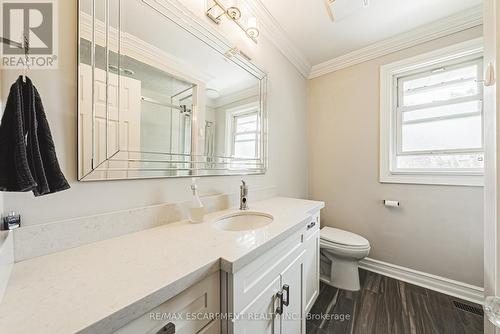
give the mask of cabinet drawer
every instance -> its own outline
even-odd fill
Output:
[[[307,223],[303,231],[304,242],[308,240],[313,236],[315,235],[318,230],[319,232],[320,226],[320,213],[318,212],[312,216],[311,221]]]
[[[175,334],[190,334],[197,333],[210,323],[211,319],[207,316],[197,316],[212,313],[218,313],[220,310],[220,273],[218,272],[187,289],[171,299],[116,331],[114,334],[151,334],[162,333],[161,329],[171,322],[175,327]],[[207,329],[205,333],[210,334],[213,332]]]

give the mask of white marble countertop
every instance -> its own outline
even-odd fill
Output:
[[[299,229],[310,220],[312,214],[325,206],[320,202],[278,197],[259,202],[251,203],[251,210],[272,214],[275,221],[266,227],[255,231],[221,231],[210,226],[214,219],[233,210],[227,210],[206,215],[204,223],[194,224],[183,221],[122,236],[17,263],[14,265],[4,298],[0,306],[0,332],[12,334],[19,333],[55,334],[82,333],[109,333],[164,302],[200,280],[221,269],[230,272],[235,272]]]

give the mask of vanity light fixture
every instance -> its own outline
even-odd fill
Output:
[[[239,28],[245,32],[246,36],[256,43],[259,36],[260,32],[257,26],[257,19],[254,17],[248,17],[245,24],[243,19],[242,10],[238,7],[237,3],[231,5],[227,7],[219,0],[207,0],[207,7],[206,14],[214,23],[219,24],[224,16],[233,21]]]

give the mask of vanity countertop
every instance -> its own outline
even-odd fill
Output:
[[[13,267],[11,277],[3,300],[0,304],[0,328],[2,333],[66,334],[71,333],[109,333],[150,310],[202,279],[219,270],[235,272],[298,230],[311,218],[311,214],[325,207],[323,202],[278,197],[251,204],[250,210],[274,215],[273,223],[262,229],[251,231],[221,231],[211,226],[212,220],[236,209],[222,211],[206,215],[204,223],[196,224],[182,221],[110,239],[17,263]]]

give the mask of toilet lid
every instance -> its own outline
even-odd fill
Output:
[[[358,247],[369,246],[369,241],[366,239],[356,234],[350,232],[335,228],[327,227],[321,228],[321,239],[337,244],[349,246],[354,246]]]

